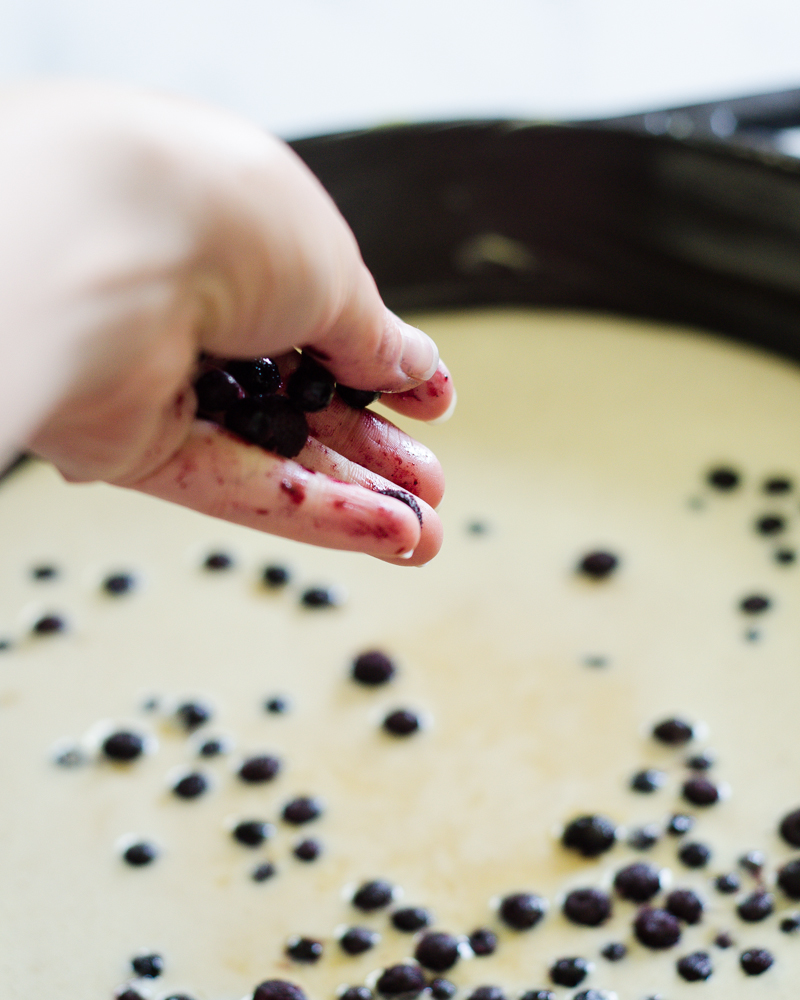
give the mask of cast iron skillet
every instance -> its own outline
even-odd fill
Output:
[[[298,140],[292,144],[332,195],[355,233],[365,259],[387,303],[397,311],[501,304],[525,304],[601,310],[696,326],[800,360],[800,161],[774,152],[774,137],[783,129],[800,126],[800,89],[599,121],[557,125],[515,121],[475,121],[391,127]],[[26,460],[22,455],[0,477]]]
[[[295,141],[294,148],[326,186],[354,231],[385,300],[396,311],[498,304],[526,304],[603,310],[700,327],[800,360],[800,161],[769,150],[777,130],[800,125],[800,90],[597,122],[559,125],[512,121],[476,121],[400,126]]]

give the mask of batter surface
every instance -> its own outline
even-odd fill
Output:
[[[163,955],[164,975],[133,983],[143,997],[240,1000],[265,978],[289,979],[320,1000],[412,955],[418,937],[394,929],[388,915],[399,906],[427,906],[435,929],[461,935],[486,926],[499,935],[494,955],[461,959],[447,974],[465,999],[476,985],[499,985],[510,1000],[525,990],[551,988],[560,1000],[576,993],[551,983],[548,970],[558,958],[580,956],[594,964],[580,988],[614,991],[621,1000],[797,996],[800,940],[779,926],[798,906],[774,886],[776,868],[798,854],[776,832],[782,816],[799,807],[800,566],[775,558],[797,544],[798,488],[767,494],[766,479],[800,480],[800,371],[789,363],[699,334],[586,315],[524,311],[474,312],[413,319],[437,340],[459,388],[459,409],[446,426],[407,428],[437,452],[448,476],[443,553],[424,569],[407,571],[350,554],[313,550],[103,485],[67,486],[44,464],[25,467],[0,487],[0,641],[0,780],[5,804],[0,816],[0,994],[7,1000],[108,1000],[133,976],[129,960],[143,951]],[[706,906],[671,949],[652,952],[633,938],[637,908],[610,888],[616,871],[637,860],[658,866],[664,887],[694,889]],[[589,860],[561,847],[561,830],[577,815],[607,815],[619,829],[614,848]],[[613,916],[598,928],[576,927],[560,913],[564,895],[578,887],[601,887],[613,895]],[[506,928],[493,909],[499,896],[531,891],[549,900],[547,916],[529,932]],[[720,789],[723,800],[706,808],[685,802],[686,759],[708,748],[716,761],[704,775]],[[375,648],[393,657],[399,672],[389,684],[369,689],[349,678],[353,657]],[[100,742],[117,729],[145,736],[148,751],[127,765],[103,759]],[[397,902],[370,915],[349,900],[360,883],[380,877],[398,888]],[[245,756],[275,754],[284,766],[268,784],[246,784],[236,774]],[[284,805],[299,794],[320,797],[323,816],[299,828],[280,819]],[[760,886],[775,893],[775,913],[756,924],[741,920],[735,907]],[[695,739],[677,748],[652,739],[652,726],[677,714],[694,725]],[[336,941],[343,928],[358,925],[379,931],[381,942],[358,957],[345,954]],[[581,557],[597,548],[617,555],[620,566],[603,580],[574,572]],[[276,833],[259,847],[242,846],[229,831],[248,818],[274,823]],[[678,958],[706,951],[715,969],[707,982],[685,982],[675,970]],[[324,956],[314,965],[294,963],[283,952],[294,934],[322,941]],[[189,734],[175,721],[174,708],[192,698],[210,707],[213,718]],[[399,707],[419,714],[422,730],[402,738],[384,732],[382,719]],[[743,974],[738,955],[752,946],[767,948],[776,962],[758,978]],[[190,801],[173,794],[174,782],[194,770],[208,777],[208,790]],[[307,609],[299,596],[316,585],[344,595],[338,607]],[[688,868],[677,856],[687,840],[707,844],[712,857],[704,868]],[[120,855],[135,840],[156,845],[154,863],[132,868]],[[631,777],[649,767],[664,773],[664,784],[649,794],[630,789]],[[648,851],[627,846],[631,830],[655,823],[659,839]],[[708,471],[723,466],[739,473],[739,486],[723,491],[707,483]],[[271,591],[260,583],[265,565],[287,566],[291,582]],[[100,586],[111,573],[130,573],[135,586],[115,597]],[[323,852],[312,863],[294,857],[293,846],[306,837],[318,840]],[[737,863],[754,848],[767,856],[760,880]],[[719,893],[713,880],[735,870],[742,884],[737,895]],[[683,838],[664,831],[675,812],[696,818]],[[30,629],[48,614],[62,618],[65,630],[39,636]],[[228,752],[206,759],[197,751],[211,737],[221,737]],[[624,942],[628,955],[613,964],[600,954],[608,942]],[[211,552],[232,557],[227,571],[203,568]],[[264,701],[280,694],[289,704],[284,713],[265,712]],[[766,597],[766,611],[745,614],[742,599]],[[754,526],[765,515],[784,520],[771,535]],[[269,860],[277,873],[257,883],[252,870]],[[47,565],[57,574],[36,580],[31,570]],[[723,931],[736,943],[725,949],[713,943]],[[66,749],[84,763],[56,764]]]

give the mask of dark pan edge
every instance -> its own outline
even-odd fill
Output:
[[[296,141],[293,146],[329,191],[354,231],[366,261],[390,307],[404,311],[504,304],[576,308],[615,313],[699,327],[800,361],[800,164],[792,158],[731,146],[602,129],[507,121],[480,121],[401,126]]]

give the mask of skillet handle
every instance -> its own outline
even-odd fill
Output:
[[[778,150],[781,144],[781,134],[784,130],[800,127],[800,88],[782,91],[647,112],[638,114],[576,123],[585,127],[635,131],[658,135],[669,135],[678,139],[694,138],[704,140],[731,142],[753,148]]]

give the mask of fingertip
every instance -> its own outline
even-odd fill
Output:
[[[452,397],[446,410],[441,415],[430,420],[427,422],[433,425],[440,425],[450,420],[456,409],[458,396],[454,387],[452,393]]]
[[[411,553],[405,552],[391,557],[381,556],[382,560],[398,566],[420,567],[431,561],[440,551],[443,540],[443,528],[439,517],[433,512],[426,509],[424,515],[424,522],[418,543]]]
[[[452,416],[456,405],[455,400],[456,394],[451,375],[446,365],[440,360],[434,373],[428,380],[410,390],[394,393],[385,393],[380,400],[384,405],[398,413],[429,423],[442,422]]]

